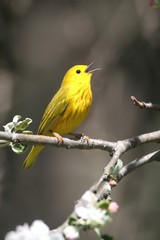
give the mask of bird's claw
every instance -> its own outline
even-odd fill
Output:
[[[63,144],[63,140],[64,141],[62,136],[59,134],[55,132],[53,132],[53,136],[57,139],[59,146],[62,142]]]

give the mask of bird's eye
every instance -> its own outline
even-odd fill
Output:
[[[81,72],[78,68],[78,70],[76,70],[76,73],[79,74]]]

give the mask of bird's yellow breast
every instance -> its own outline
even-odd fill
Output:
[[[56,126],[52,130],[60,134],[66,134],[71,132],[76,128],[84,121],[87,116],[91,106],[92,100],[92,93],[90,87],[88,87],[84,89],[80,89],[76,92],[73,92],[67,95],[67,98],[68,104],[62,116],[59,120]]]

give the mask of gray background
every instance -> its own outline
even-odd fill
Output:
[[[3,125],[12,120],[14,115],[19,114],[24,117],[30,117],[34,120],[31,129],[36,133],[41,117],[46,106],[59,87],[65,73],[70,67],[76,64],[88,64],[95,60],[95,66],[103,69],[95,74],[92,81],[92,87],[94,99],[91,111],[87,119],[77,131],[84,132],[91,137],[115,141],[159,129],[160,116],[158,112],[137,109],[130,100],[130,96],[134,95],[141,100],[159,103],[160,75],[159,61],[160,57],[160,9],[153,9],[149,7],[149,1],[127,0],[118,1],[114,0],[87,1],[83,0],[79,1],[73,0],[63,1],[43,0],[19,0],[9,1],[1,0],[0,5],[0,118],[1,131]],[[96,150],[90,151],[70,150],[48,147],[41,154],[35,167],[28,171],[23,171],[21,167],[26,155],[16,155],[8,148],[0,150],[0,239],[3,239],[5,233],[26,222],[30,224],[36,219],[42,219],[52,229],[63,223],[72,210],[75,202],[100,176],[109,159],[109,155],[104,152]],[[147,240],[160,238],[159,222],[160,218],[160,210],[159,205],[160,199],[159,176],[160,166],[155,162],[136,171],[128,176],[113,190],[112,198],[120,204],[120,211],[114,215],[114,222],[108,225],[103,231],[115,236],[119,240],[130,239]],[[124,156],[125,163],[159,148],[157,144],[150,144],[131,151]],[[83,239],[98,239],[93,233],[87,233],[83,235]]]

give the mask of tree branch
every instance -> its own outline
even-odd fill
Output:
[[[154,161],[160,161],[160,151],[159,150],[152,153],[146,155],[138,159],[133,160],[133,161],[126,165],[119,171],[118,178],[117,177],[118,182],[125,176],[127,175],[138,168],[139,168],[145,165]]]
[[[131,96],[131,100],[133,101],[134,105],[135,105],[141,108],[141,109],[145,108],[146,109],[151,109],[155,110],[160,111],[160,105],[158,104],[154,104],[150,102],[148,103],[141,101],[137,100],[137,98],[133,96]]]
[[[6,140],[15,143],[29,144],[49,146],[55,146],[70,149],[82,149],[86,150],[95,149],[105,150],[106,151],[111,152],[114,150],[115,144],[116,143],[112,142],[96,139],[94,139],[84,140],[86,139],[82,137],[81,139],[77,140],[67,138],[63,138],[63,142],[61,143],[56,139],[58,138],[41,135],[33,135],[17,133],[12,133],[0,131],[0,139],[2,140]]]
[[[77,140],[67,138],[63,138],[63,142],[59,144],[57,138],[48,136],[40,135],[33,135],[17,133],[12,133],[8,132],[0,131],[0,140],[4,140],[15,143],[23,143],[28,144],[41,145],[56,146],[69,149],[83,149],[85,150],[98,149],[110,152],[113,156],[111,160],[114,164],[118,158],[124,153],[128,150],[136,147],[143,144],[153,142],[160,142],[160,129],[159,131],[155,131],[150,133],[147,133],[140,135],[127,139],[121,140],[116,142],[112,142],[104,140],[98,139],[86,139],[82,137],[83,138]]]

